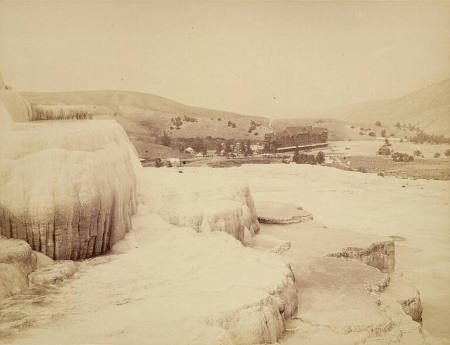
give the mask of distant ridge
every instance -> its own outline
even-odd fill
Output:
[[[401,97],[364,103],[349,105],[336,108],[325,112],[324,115],[330,117],[343,119],[351,123],[358,124],[364,126],[373,126],[376,121],[380,121],[382,124],[393,126],[397,123],[404,124],[411,124],[425,131],[426,133],[431,134],[450,136],[450,78],[407,94]]]
[[[172,137],[197,137],[232,138],[240,140],[247,139],[263,141],[265,133],[282,130],[287,126],[310,125],[328,128],[330,140],[358,139],[358,135],[349,130],[347,123],[369,127],[373,126],[379,120],[385,127],[394,127],[397,122],[401,124],[412,124],[430,134],[450,136],[450,78],[411,93],[401,97],[344,106],[317,112],[308,118],[303,118],[299,111],[299,118],[274,119],[258,116],[248,116],[235,113],[186,105],[166,98],[150,94],[136,92],[104,90],[100,91],[50,92],[23,92],[22,94],[31,102],[43,104],[61,104],[76,105],[83,104],[87,106],[89,113],[99,118],[113,118],[124,127],[137,149],[141,157],[148,158],[175,156],[180,155],[177,150],[157,144],[157,138],[165,132]]]

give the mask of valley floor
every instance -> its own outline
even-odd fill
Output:
[[[365,173],[379,173],[388,176],[394,176],[400,178],[444,180],[450,180],[450,158],[445,155],[446,150],[450,149],[450,145],[444,144],[440,145],[424,144],[416,144],[408,142],[401,143],[392,139],[392,148],[394,152],[400,152],[413,155],[416,150],[420,151],[424,157],[415,157],[414,162],[394,162],[391,156],[376,155],[378,150],[384,143],[383,139],[377,140],[330,141],[327,148],[314,149],[305,153],[316,155],[320,151],[324,152],[326,159],[325,165],[331,167],[343,170],[354,171]],[[239,157],[230,159],[222,156],[218,156],[203,158],[185,158],[186,166],[201,166],[205,165],[216,168],[234,167],[246,164],[272,164],[281,163],[284,157],[286,161],[291,161],[293,152],[285,153],[280,158],[269,158],[263,155],[256,155],[249,157]],[[435,154],[439,154],[439,157],[435,158]]]

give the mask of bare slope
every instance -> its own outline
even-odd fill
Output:
[[[402,124],[412,124],[427,132],[425,133],[449,136],[450,132],[450,78],[408,94],[402,97],[365,103],[355,104],[342,107],[331,110],[327,115],[338,118],[345,119],[349,122],[366,126],[373,126],[376,121],[380,121],[384,125],[393,126],[398,122]]]

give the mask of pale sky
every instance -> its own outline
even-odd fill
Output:
[[[310,108],[321,108],[397,96],[450,77],[450,3],[397,2],[393,3],[376,2],[316,3],[289,1],[224,1],[220,2],[192,1],[175,2],[87,1],[0,1],[0,69],[7,84],[24,91],[57,91],[110,89],[131,90],[152,93],[188,104],[256,115],[279,117],[293,117]]]

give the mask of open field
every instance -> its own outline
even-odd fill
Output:
[[[394,162],[390,156],[377,155],[376,151],[385,143],[381,140],[374,140],[370,141],[345,141],[330,143],[329,148],[324,151],[326,155],[333,157],[333,162],[327,164],[328,166],[346,170],[351,170],[370,173],[382,173],[386,175],[391,175],[402,178],[418,178],[444,180],[450,180],[450,158],[445,156],[445,151],[449,149],[450,145],[415,144],[408,142],[401,143],[392,141],[392,148],[394,152],[401,152],[413,155],[416,150],[420,151],[424,157],[415,157],[414,162]],[[434,158],[434,153],[440,153],[440,158]]]
[[[385,175],[390,175],[402,178],[427,179],[446,180],[450,180],[450,159],[441,160],[425,159],[417,159],[413,162],[394,162],[391,157],[376,156],[372,157],[364,156],[353,156],[346,159],[345,161],[348,165],[349,169],[355,170],[360,172],[373,173],[382,173]],[[339,168],[343,168],[342,165],[332,163],[328,166]]]

